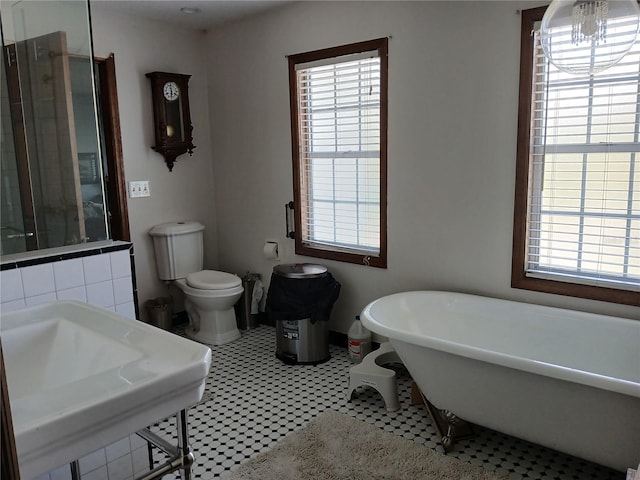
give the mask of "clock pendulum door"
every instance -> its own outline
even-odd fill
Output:
[[[170,171],[171,171],[178,155],[188,152],[191,155],[195,147],[192,141],[192,132],[193,128],[191,124],[188,94],[188,83],[190,75],[177,74],[164,72],[152,72],[145,75],[151,80],[155,133],[156,145],[151,148],[163,155]]]

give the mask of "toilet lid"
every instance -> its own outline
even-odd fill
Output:
[[[185,278],[188,285],[194,288],[210,290],[218,290],[234,288],[241,285],[241,279],[236,275],[224,272],[209,270],[203,270],[201,271],[187,274]]]

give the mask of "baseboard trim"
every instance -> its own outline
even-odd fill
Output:
[[[329,344],[332,345],[344,348],[348,348],[348,335],[340,332],[329,330]],[[179,326],[184,324],[188,324],[188,317],[186,312],[182,311],[173,315],[172,322],[173,327]],[[258,323],[261,325],[265,325],[275,327],[275,322],[270,322],[265,312],[260,312],[258,315]],[[374,348],[379,344],[373,344]]]

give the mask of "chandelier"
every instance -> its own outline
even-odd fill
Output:
[[[579,1],[575,2],[572,10],[572,44],[577,45],[583,42],[592,40],[598,44],[606,39],[606,32],[609,4],[608,0],[596,0],[594,1]]]
[[[636,0],[554,0],[545,12],[540,29],[540,37],[544,53],[557,68],[568,73],[582,75],[592,75],[600,72],[619,62],[632,47],[637,39],[640,26],[640,9]]]

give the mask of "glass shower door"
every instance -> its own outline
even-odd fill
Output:
[[[82,202],[75,123],[72,100],[69,62],[64,31],[28,39],[17,43],[18,64],[20,77],[20,91],[22,100],[31,187],[36,221],[36,232],[39,248],[47,248],[80,243],[86,237]]]
[[[10,7],[12,23],[7,22],[9,9],[1,5],[5,62],[0,90],[3,98],[2,119],[1,225],[0,250],[1,255],[29,250],[44,249],[109,239],[106,207],[102,155],[97,119],[93,57],[91,49],[88,2],[70,1],[18,1]],[[10,25],[7,39],[5,25]]]
[[[17,151],[25,150],[26,144],[19,139],[24,138],[23,129],[22,110],[19,97],[16,98],[15,91],[19,92],[19,81],[15,65],[16,59],[15,45],[5,46],[6,62],[0,62],[0,98],[1,102],[0,111],[2,118],[0,124],[0,172],[1,182],[0,191],[2,196],[0,216],[0,255],[18,253],[37,248],[37,238],[35,234],[35,226],[28,166],[19,163]],[[16,135],[16,129],[21,131]]]

